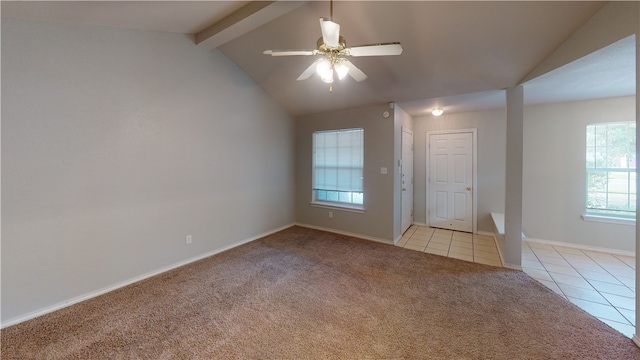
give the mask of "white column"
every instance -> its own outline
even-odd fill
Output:
[[[640,6],[638,6],[638,20],[636,26],[636,109],[636,122],[637,124],[640,112]],[[636,290],[635,294],[636,300],[636,309],[640,309],[640,298],[638,295],[638,290],[640,287],[640,258],[639,254],[640,246],[640,223],[638,215],[638,211],[636,211],[636,248],[635,252],[636,256]],[[640,327],[640,311],[636,311],[635,322],[635,333],[632,340],[640,347],[640,335],[638,330]],[[636,159],[638,159],[640,154],[640,149],[636,140]],[[636,209],[640,209],[640,197],[636,196]],[[636,139],[640,138],[640,127],[636,126]],[[636,185],[636,189],[639,189],[640,181],[637,176]]]
[[[516,86],[506,90],[506,115],[507,119],[506,130],[506,161],[505,206],[505,252],[504,256],[505,266],[513,268],[521,268],[522,236],[522,191],[523,169],[523,113],[524,109],[523,102],[523,86]]]

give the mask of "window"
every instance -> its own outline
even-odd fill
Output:
[[[586,126],[586,159],[587,193],[586,205],[587,215],[596,215],[625,218],[635,218],[636,206],[636,164],[635,149],[636,138],[635,133],[637,124],[633,121],[627,122],[592,124]]]
[[[363,160],[364,156],[363,143],[363,129],[345,129],[341,130],[323,131],[313,133],[313,203],[325,203],[332,205],[362,208],[363,202]]]

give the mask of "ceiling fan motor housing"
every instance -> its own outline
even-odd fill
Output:
[[[339,36],[339,46],[337,47],[331,47],[326,45],[322,37],[319,38],[317,42],[317,50],[324,53],[339,52],[345,49],[346,47],[346,41],[343,36]]]

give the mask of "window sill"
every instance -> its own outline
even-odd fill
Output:
[[[636,222],[635,219],[621,218],[604,216],[600,215],[593,215],[583,214],[581,216],[584,221],[596,222],[616,224],[623,225],[635,226]]]
[[[364,213],[365,211],[364,207],[360,205],[355,205],[343,204],[328,202],[321,202],[317,201],[315,202],[310,202],[310,205],[314,207],[326,208],[331,209],[335,209],[347,211],[359,213]]]

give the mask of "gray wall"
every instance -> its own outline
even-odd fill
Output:
[[[478,231],[491,232],[493,228],[490,213],[495,212],[504,213],[505,199],[506,121],[504,109],[463,113],[445,114],[439,117],[427,116],[414,118],[414,223],[428,224],[426,204],[426,131],[477,128],[477,193]]]
[[[527,237],[630,251],[635,251],[635,226],[588,222],[580,219],[585,210],[586,183],[585,161],[586,125],[592,123],[627,121],[635,120],[635,96],[629,97],[589,101],[552,104],[526,107],[524,112],[523,231]]]
[[[394,111],[390,109],[388,104],[301,116],[296,118],[296,223],[361,235],[388,242],[394,242],[394,194],[394,177],[398,170],[395,166],[394,129]],[[364,128],[364,200],[365,214],[341,210],[315,207],[310,205],[312,194],[312,135],[315,131],[348,128]],[[380,174],[380,167],[387,167],[388,174]],[[381,115],[386,111],[390,112],[389,118],[385,118]],[[328,211],[333,211],[333,219],[328,216]]]
[[[2,19],[2,322],[11,321],[204,254],[217,251],[294,222],[294,157],[294,125],[293,118],[220,52],[200,49],[185,35],[133,31],[94,26],[44,23]],[[185,246],[185,235],[192,234],[194,243]]]

